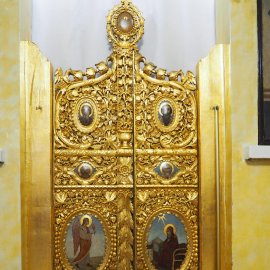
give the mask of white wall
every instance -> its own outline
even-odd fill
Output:
[[[32,19],[32,39],[40,48],[53,64],[54,68],[59,67],[66,69],[70,67],[74,69],[84,69],[93,65],[106,58],[110,53],[110,46],[108,45],[106,33],[106,17],[110,9],[121,0],[32,0],[32,10],[33,14]],[[176,70],[182,68],[184,71],[189,70],[195,71],[196,64],[201,58],[206,56],[208,52],[215,42],[215,37],[214,0],[135,0],[133,1],[142,12],[145,19],[145,33],[141,46],[141,52],[148,60],[163,68],[170,70]]]

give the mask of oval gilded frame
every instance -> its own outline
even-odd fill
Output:
[[[105,238],[105,246],[104,255],[102,261],[102,263],[98,266],[97,270],[100,270],[105,269],[109,266],[110,262],[109,263],[111,256],[112,258],[113,251],[111,247],[113,246],[111,234],[110,236],[110,230],[107,224],[105,219],[97,212],[89,209],[82,209],[73,212],[69,215],[67,216],[66,221],[62,227],[61,229],[60,236],[60,241],[59,246],[61,258],[64,264],[65,269],[70,270],[74,270],[73,266],[72,266],[67,257],[66,252],[65,242],[68,228],[73,220],[77,217],[76,216],[82,215],[82,216],[86,214],[94,216],[95,218],[99,220],[99,221],[103,227],[104,234]]]
[[[186,254],[185,259],[180,269],[182,270],[189,269],[191,260],[192,260],[193,256],[193,250],[197,249],[198,248],[195,240],[193,236],[193,232],[192,227],[188,220],[179,211],[173,210],[170,208],[163,208],[156,211],[149,217],[147,222],[143,231],[144,231],[141,241],[143,256],[145,264],[148,268],[146,269],[156,270],[156,269],[151,262],[148,255],[147,254],[147,242],[150,229],[152,224],[154,220],[158,215],[162,213],[175,215],[182,223],[187,237],[187,250]]]
[[[154,105],[153,113],[154,117],[155,124],[158,129],[163,132],[170,132],[177,128],[178,123],[180,118],[180,112],[178,104],[170,97],[164,96],[160,96],[159,98],[155,100]],[[159,117],[160,106],[162,102],[167,102],[172,106],[173,112],[173,118],[172,122],[169,126],[165,126],[160,120]]]
[[[113,10],[111,10],[107,18],[107,30],[109,41],[121,47],[128,47],[133,45],[137,43],[141,39],[144,32],[144,19],[140,11],[130,2],[121,2],[119,5],[115,6]],[[132,16],[133,22],[133,26],[129,32],[125,33],[119,29],[118,24],[118,19],[120,15],[125,12],[128,13]]]

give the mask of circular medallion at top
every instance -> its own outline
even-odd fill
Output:
[[[127,47],[131,46],[137,43],[141,38],[144,32],[144,19],[140,11],[135,7],[131,1],[122,1],[119,5],[115,6],[113,10],[109,14],[107,18],[107,30],[109,41],[112,42],[114,46]]]

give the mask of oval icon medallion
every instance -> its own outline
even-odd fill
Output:
[[[105,257],[106,249],[106,237],[104,227],[99,218],[94,215],[90,213],[86,212],[87,213],[79,214],[74,217],[68,225],[66,232],[65,239],[65,254],[68,261],[72,269],[80,269],[84,270],[93,269],[100,269]]]
[[[88,126],[92,124],[94,117],[94,113],[93,109],[89,103],[83,103],[80,107],[78,115],[78,118],[80,122],[83,126]]]
[[[161,177],[165,179],[172,179],[180,170],[179,168],[174,165],[170,162],[166,161],[164,161],[160,164],[154,169],[157,174]]]
[[[87,98],[83,98],[78,101],[74,108],[74,121],[77,128],[82,132],[87,133],[91,132],[97,127],[98,121],[99,115],[98,117],[98,112],[97,107],[95,103],[92,99]]]
[[[172,122],[174,117],[174,112],[171,103],[168,101],[162,101],[159,106],[158,115],[159,118],[161,123],[165,126],[167,127],[167,126],[171,125]]]
[[[155,101],[154,111],[153,109],[154,115],[155,123],[158,129],[163,132],[168,132],[172,131],[177,127],[179,120],[179,110],[178,105],[171,97],[161,96],[160,98]]]

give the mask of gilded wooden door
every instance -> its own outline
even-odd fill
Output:
[[[138,9],[129,1],[122,1],[109,14],[107,21],[108,40],[113,44],[113,51],[108,59],[85,71],[71,70],[64,72],[60,69],[56,70],[54,104],[53,189],[54,251],[54,269],[157,269],[161,270],[180,269],[198,269],[198,230],[199,226],[198,211],[199,186],[197,164],[197,117],[196,80],[191,72],[185,74],[181,71],[168,72],[164,69],[157,69],[155,65],[146,61],[137,48],[137,44],[144,32],[144,20]]]

